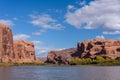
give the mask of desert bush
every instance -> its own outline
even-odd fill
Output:
[[[70,65],[76,65],[81,64],[82,60],[79,58],[75,58],[70,61]]]

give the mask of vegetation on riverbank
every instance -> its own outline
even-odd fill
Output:
[[[0,63],[0,67],[3,66],[67,66],[64,64],[57,64],[45,63],[39,63],[35,62],[29,63],[22,62],[24,63]]]
[[[22,62],[24,63],[0,63],[0,66],[46,66],[47,65],[48,66],[53,64],[41,63],[35,63],[37,62],[28,63]]]
[[[87,58],[85,59],[76,58],[71,61],[70,60],[70,65],[93,65],[106,66],[120,66],[120,58],[118,59],[113,60],[115,59],[107,59],[109,58],[104,59],[104,58],[99,56],[97,57],[96,58],[96,59]]]
[[[120,58],[113,60],[115,59],[110,59],[106,58],[106,59],[102,57],[98,56],[98,57],[95,58],[97,59],[85,58],[87,59],[82,58],[84,59],[76,58],[74,59],[69,62],[69,65],[62,64],[58,64],[44,63],[38,63],[36,62],[28,63],[22,62],[24,63],[0,63],[0,66],[63,66],[76,65],[88,65],[101,66],[120,66]]]

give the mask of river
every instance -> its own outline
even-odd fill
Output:
[[[20,66],[16,67],[0,67],[0,80],[120,80],[120,67],[114,66],[110,67],[112,66],[105,67],[97,66]]]

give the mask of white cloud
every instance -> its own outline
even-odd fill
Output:
[[[105,32],[102,33],[105,34],[120,34],[120,31],[112,31],[114,32],[110,31],[112,32],[105,31]]]
[[[76,8],[72,5],[68,5],[68,11],[69,9],[73,9]]]
[[[86,1],[84,0],[78,4],[82,6],[86,4]]]
[[[53,50],[51,48],[47,47],[38,47],[34,48],[36,49],[36,56],[40,56],[43,57],[48,56],[46,55],[50,52],[49,51]]]
[[[14,35],[13,38],[15,40],[28,40],[26,39],[30,38],[30,36],[26,34],[16,34],[18,35]]]
[[[8,19],[4,20],[6,19],[0,19],[0,23],[4,24],[8,26],[12,26],[15,25],[12,20],[6,20]]]
[[[42,29],[36,32],[31,33],[34,35],[40,35],[45,32],[47,31],[44,29]]]
[[[46,14],[42,14],[44,15],[31,15],[29,16],[33,19],[31,20],[33,21],[29,22],[35,26],[37,26],[41,28],[42,30],[39,31],[34,34],[37,34],[38,35],[44,32],[46,31],[44,30],[51,29],[58,30],[62,30],[64,27],[60,24],[59,24],[57,20],[53,19],[50,15]]]
[[[44,43],[41,41],[35,40],[31,41],[35,44],[33,45],[39,45],[39,46]]]
[[[91,2],[90,1],[89,5],[84,5],[83,7],[79,8],[75,9],[77,10],[71,11],[70,10],[66,13],[65,18],[66,16],[66,22],[73,26],[77,28],[92,29],[100,28],[104,30],[102,31],[109,31],[107,32],[111,31],[116,32],[116,30],[119,34],[120,28],[120,7],[119,3],[120,5],[120,0],[96,0]]]
[[[15,21],[19,19],[16,17],[14,17],[13,20],[15,20]]]
[[[105,37],[103,35],[99,36],[100,35],[96,36],[96,39],[105,39]]]

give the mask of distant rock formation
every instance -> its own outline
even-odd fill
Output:
[[[18,41],[14,41],[14,45],[13,43],[14,47],[15,61],[16,62],[34,62],[35,60],[35,55],[34,44],[32,42],[28,42],[23,40],[16,40]]]
[[[33,43],[21,40],[15,41],[13,43],[13,39],[12,30],[10,28],[3,24],[0,24],[0,62],[35,62],[36,58],[35,60],[35,54],[34,45]]]
[[[50,63],[59,64],[60,63],[64,64],[68,64],[70,60],[77,56],[78,56],[77,53],[77,49],[75,48],[69,48],[71,49],[67,49],[59,51],[52,51],[48,54],[47,58],[47,62]]]
[[[11,62],[14,57],[13,48],[13,37],[11,29],[3,24],[0,24],[0,62]]]
[[[39,63],[46,63],[47,57],[36,57],[36,62]]]
[[[115,59],[120,57],[120,40],[109,40],[99,39],[95,39],[93,40],[89,40],[82,42],[78,42],[77,47],[78,48],[71,49],[73,48],[59,51],[52,51],[48,54],[47,58],[47,62],[56,64],[61,63],[65,64],[69,64],[69,61],[73,60],[72,59],[77,57],[78,58],[90,58],[95,59],[97,55],[98,56],[101,56],[105,58],[108,58]]]

